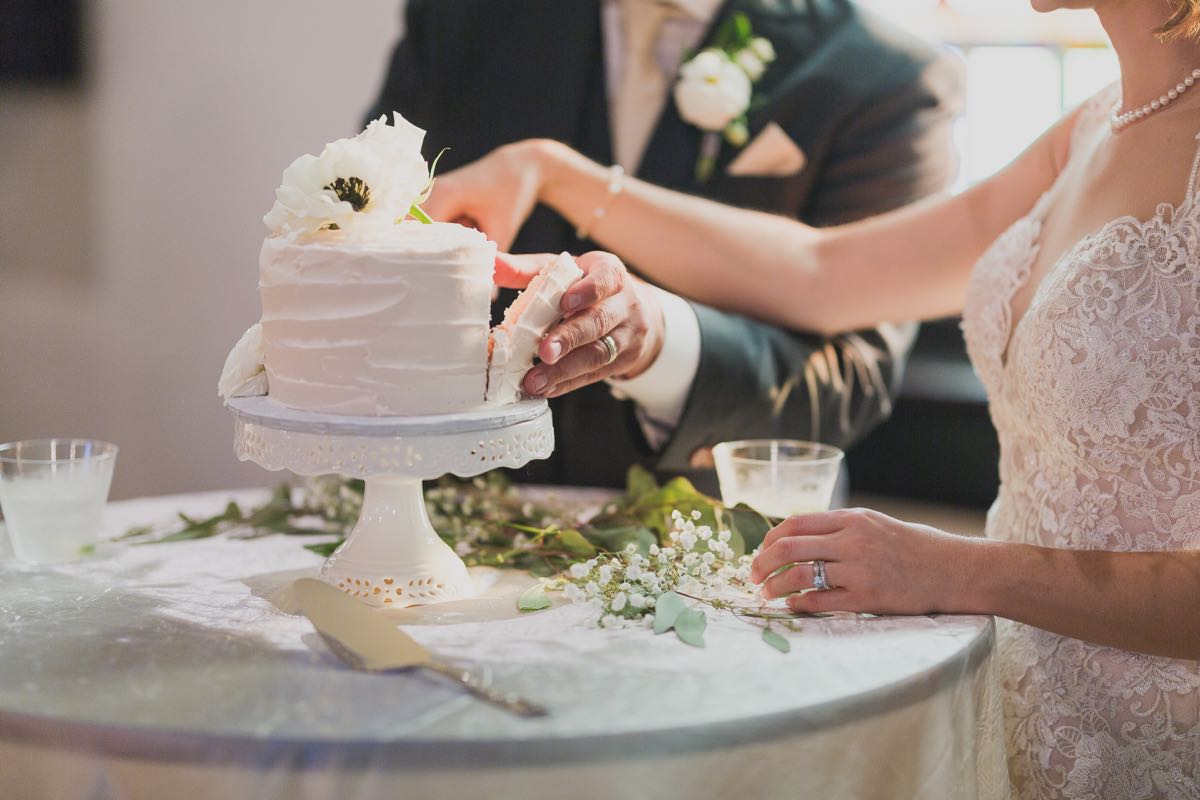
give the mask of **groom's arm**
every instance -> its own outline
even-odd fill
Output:
[[[875,330],[828,337],[793,333],[775,326],[693,303],[701,338],[699,363],[678,424],[660,453],[657,469],[670,473],[705,466],[705,451],[717,442],[741,438],[795,438],[821,441],[846,448],[889,415],[901,381],[904,359],[915,332],[915,325],[882,326]]]

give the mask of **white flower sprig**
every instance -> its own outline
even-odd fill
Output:
[[[749,603],[759,603],[757,588],[750,581],[752,555],[736,556],[730,543],[731,533],[727,530],[715,531],[709,526],[696,524],[702,515],[696,510],[687,518],[677,510],[672,513],[673,525],[667,546],[652,545],[645,556],[632,544],[619,554],[599,556],[570,566],[563,590],[564,596],[573,603],[587,605],[596,611],[599,628],[616,628],[645,626],[660,634],[673,629],[681,641],[702,648],[706,621],[704,610],[684,605],[682,597],[718,610],[734,610],[731,598],[743,598]],[[764,618],[763,638],[772,646],[785,652],[790,648],[787,640],[771,628],[771,616],[737,611],[738,615]]]
[[[679,79],[674,89],[674,100],[683,119],[707,132],[702,141],[695,172],[697,181],[704,182],[710,177],[720,148],[720,134],[732,147],[744,146],[749,138],[747,115],[753,100],[753,84],[757,82],[777,56],[774,47],[768,39],[754,36],[748,16],[739,13],[730,18],[714,38],[714,43],[681,66]]]

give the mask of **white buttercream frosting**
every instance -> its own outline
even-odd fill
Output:
[[[519,396],[522,379],[532,365],[542,338],[562,318],[561,301],[567,289],[584,274],[570,255],[564,252],[542,269],[506,311],[503,322],[493,331],[492,359],[490,363],[488,401],[501,404],[514,402]]]
[[[232,397],[260,396],[268,393],[266,374],[264,370],[264,350],[261,324],[256,323],[244,333],[228,356],[218,383],[218,393],[221,398],[227,400]]]
[[[260,284],[265,365],[272,397],[285,405],[306,410],[351,415],[417,415],[451,413],[483,407],[488,361],[488,325],[495,247],[483,234],[456,224],[404,222],[369,240],[351,240],[331,230],[298,242],[272,236],[264,242],[260,259]]]

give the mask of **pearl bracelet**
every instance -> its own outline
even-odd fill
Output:
[[[595,208],[590,219],[584,224],[577,227],[575,233],[579,241],[588,239],[593,228],[607,216],[608,209],[615,197],[622,192],[625,172],[622,166],[618,164],[613,164],[608,169],[607,193],[602,203]]]

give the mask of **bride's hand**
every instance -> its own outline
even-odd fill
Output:
[[[613,376],[634,376],[649,367],[661,351],[664,329],[663,313],[655,290],[630,275],[619,258],[604,252],[591,252],[575,258],[585,275],[568,289],[560,302],[565,318],[545,336],[539,347],[538,355],[542,362],[525,375],[523,388],[530,395],[554,397]],[[553,255],[513,256],[501,254],[496,261],[496,282],[512,288],[522,288]],[[609,350],[601,340],[606,335],[611,336],[618,350],[617,358],[608,364]]]
[[[869,509],[847,509],[790,517],[768,533],[752,566],[751,579],[762,584],[764,597],[787,597],[788,606],[796,612],[850,611],[874,613],[919,614],[934,612],[971,612],[966,592],[969,587],[967,555],[977,541],[966,537],[949,534],[924,525],[905,523]],[[813,569],[811,561],[824,560],[830,591],[800,591],[813,588]]]
[[[538,140],[526,140],[501,147],[472,163],[436,178],[433,191],[423,210],[433,219],[458,222],[480,230],[496,243],[501,251],[507,251],[537,202],[543,178],[540,151],[545,145]]]

